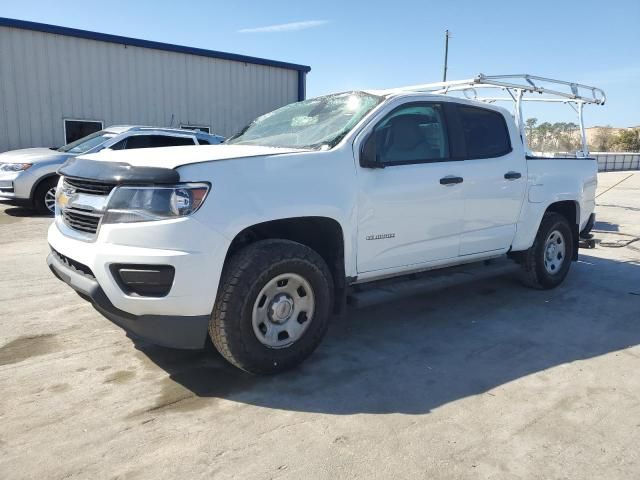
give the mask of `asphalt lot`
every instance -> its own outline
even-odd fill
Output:
[[[292,478],[522,478],[533,479],[640,478],[640,240],[640,189],[640,171],[611,190],[605,190],[634,172],[600,174],[596,250],[582,250],[565,284],[553,291],[533,291],[520,286],[510,274],[495,276],[462,273],[451,283],[386,287],[374,293],[335,322],[320,349],[300,369],[277,377],[255,378],[229,367],[215,352],[185,352],[135,343],[52,275],[45,265],[48,218],[27,216],[23,209],[0,205],[0,479],[42,478]]]

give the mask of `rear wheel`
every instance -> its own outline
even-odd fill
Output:
[[[333,282],[328,268],[323,259],[313,250],[299,243],[283,240],[265,240],[253,244],[240,251],[231,259],[225,269],[209,326],[210,335],[216,348],[230,363],[248,372],[256,374],[273,374],[292,368],[307,358],[319,344],[327,329],[332,300]]]
[[[524,252],[522,260],[523,280],[526,285],[534,288],[545,289],[555,288],[564,280],[569,271],[574,251],[573,233],[570,225],[565,217],[557,213],[550,212],[544,215],[533,245],[530,249]]]
[[[36,189],[34,196],[34,206],[38,213],[45,215],[53,215],[55,212],[55,197],[58,180],[57,176],[45,179],[41,182]]]

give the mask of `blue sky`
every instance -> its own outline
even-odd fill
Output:
[[[595,85],[607,91],[608,103],[603,107],[588,107],[585,111],[586,125],[640,126],[640,0],[611,0],[606,2],[587,0],[483,1],[455,0],[341,1],[303,2],[286,0],[227,2],[126,1],[118,0],[101,3],[70,1],[33,0],[22,2],[2,2],[0,16],[29,20],[153,40],[245,54],[310,65],[312,70],[308,77],[308,96],[356,88],[381,88],[440,80],[442,75],[444,31],[448,28],[451,32],[448,79],[468,78],[480,72],[488,74],[529,73]],[[550,121],[576,121],[568,106],[546,107],[537,106],[526,111],[527,115]]]

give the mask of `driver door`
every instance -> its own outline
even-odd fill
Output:
[[[359,274],[383,273],[388,270],[408,270],[458,256],[463,219],[462,162],[453,158],[449,140],[444,103],[424,102],[411,102],[395,108],[376,123],[365,141],[375,143],[375,160],[369,167],[360,167],[358,171],[359,192],[358,207],[357,269]]]

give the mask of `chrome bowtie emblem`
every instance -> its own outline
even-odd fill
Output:
[[[76,194],[75,188],[63,184],[63,188],[59,189],[56,200],[59,208],[63,209],[69,205],[72,196]]]
[[[65,195],[70,196],[76,193],[76,189],[73,187],[67,185],[63,185],[63,186],[62,190]]]

